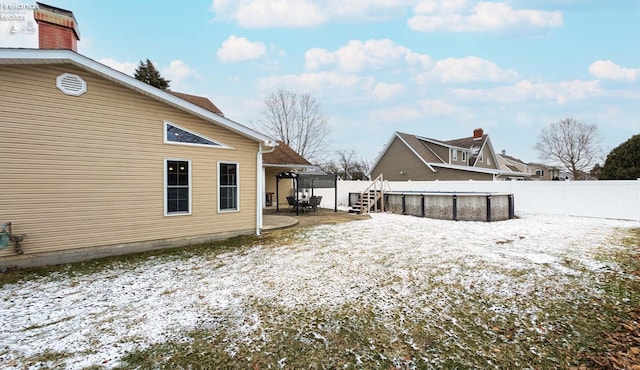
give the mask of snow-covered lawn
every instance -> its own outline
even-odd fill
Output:
[[[598,283],[603,276],[618,272],[613,262],[603,262],[602,256],[620,250],[619,228],[639,227],[638,222],[532,215],[508,221],[489,223],[443,221],[388,214],[374,214],[370,220],[306,229],[281,243],[240,249],[234,252],[212,252],[186,258],[170,255],[152,257],[139,264],[116,263],[99,273],[69,275],[56,273],[0,287],[0,316],[2,320],[0,339],[0,368],[24,369],[50,354],[62,354],[51,365],[62,364],[69,368],[81,368],[92,365],[115,367],[126,353],[159,343],[188,341],[187,331],[206,329],[224,333],[224,351],[232,357],[244,347],[257,352],[271,340],[270,331],[275,322],[291,322],[299,312],[341,312],[346,307],[360,307],[376,314],[376,321],[397,340],[410,347],[421,346],[411,334],[410,323],[420,322],[421,328],[448,345],[463,348],[476,339],[465,338],[459,329],[466,325],[514,340],[530,340],[527,356],[537,355],[536,340],[559,328],[558,321],[544,312],[556,302],[595,302],[604,295]],[[325,340],[327,328],[309,327],[298,335],[299,340]],[[446,354],[423,352],[422,361],[438,365]],[[496,354],[479,343],[474,355],[489,358]],[[472,310],[479,309],[478,317],[460,317],[462,311]],[[507,320],[511,328],[509,333],[499,333]],[[353,353],[354,364],[361,360],[357,353]],[[279,365],[284,366],[290,359],[282,358]],[[512,353],[516,359],[524,354]],[[416,359],[400,358],[404,362]]]

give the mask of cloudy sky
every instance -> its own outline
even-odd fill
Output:
[[[265,97],[279,88],[312,95],[322,106],[331,126],[331,150],[355,150],[362,158],[374,160],[396,130],[443,140],[470,136],[474,128],[481,127],[490,135],[495,149],[531,162],[539,160],[533,146],[542,127],[567,117],[598,125],[605,153],[640,131],[640,0],[225,0],[180,1],[70,0],[43,0],[48,4],[73,11],[82,33],[78,52],[131,75],[140,60],[150,59],[170,82],[173,90],[209,97],[229,118],[249,126],[259,118]],[[0,4],[0,47],[37,47],[36,35],[28,32],[9,32],[11,25],[25,26],[6,19],[7,7],[18,2],[7,1]]]

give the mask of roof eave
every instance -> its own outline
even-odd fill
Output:
[[[497,175],[500,171],[495,169],[491,169],[478,167],[466,166],[453,165],[442,163],[429,163],[434,167],[441,167],[445,168],[458,170],[470,172],[484,173]]]
[[[220,115],[216,114],[162,90],[154,87],[78,53],[68,50],[32,49],[14,49],[0,48],[0,65],[27,65],[60,64],[68,63],[80,68],[99,75],[109,80],[148,96],[157,99],[175,107],[225,127],[241,135],[271,147],[275,146],[275,140],[267,136]]]

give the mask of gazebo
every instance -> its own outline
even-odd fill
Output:
[[[282,172],[276,175],[276,199],[279,199],[279,181],[282,179],[293,179],[296,198],[296,205],[300,200],[299,196],[300,194],[300,189],[311,189],[311,196],[314,196],[314,190],[322,188],[334,188],[334,212],[337,212],[337,174],[329,174],[316,172],[314,173],[299,173],[292,171],[285,171],[287,172]],[[279,205],[276,201],[276,211],[279,212]],[[299,215],[299,210],[296,206],[296,214]]]

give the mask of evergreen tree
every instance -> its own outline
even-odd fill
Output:
[[[600,179],[615,180],[634,180],[640,178],[640,133],[632,137],[611,151],[608,156],[599,177]]]
[[[138,67],[135,72],[134,76],[135,78],[148,84],[163,90],[168,90],[170,81],[163,78],[150,60],[146,58],[146,63],[141,61]]]

